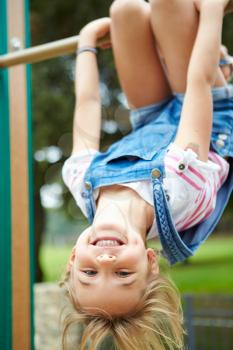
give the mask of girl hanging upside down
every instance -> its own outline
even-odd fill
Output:
[[[146,248],[147,239],[156,237],[160,239],[163,254],[171,264],[182,261],[191,256],[216,226],[229,199],[233,185],[232,167],[233,145],[233,86],[227,83],[228,74],[225,67],[230,64],[227,54],[222,53],[224,60],[224,74],[219,66],[223,13],[233,9],[233,1],[223,0],[151,0],[149,4],[142,0],[116,0],[111,7],[111,18],[104,18],[90,23],[81,31],[76,70],[76,101],[73,134],[73,149],[71,157],[64,164],[62,177],[91,225],[81,233],[73,249],[67,268],[67,274],[63,283],[74,310],[66,317],[63,338],[63,348],[69,327],[74,323],[85,325],[80,349],[84,350],[89,343],[93,350],[111,333],[118,350],[184,349],[182,318],[179,296],[175,288],[168,279],[160,275],[157,255],[152,248]],[[132,132],[110,146],[106,152],[99,152],[101,117],[101,105],[99,89],[99,81],[95,49],[97,41],[108,33],[110,29],[112,45],[119,79],[131,110],[130,117]]]

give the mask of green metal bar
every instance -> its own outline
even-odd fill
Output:
[[[32,112],[31,79],[31,66],[26,64],[27,94],[27,104],[28,126],[28,165],[29,193],[29,221],[30,243],[30,296],[31,318],[31,350],[34,350],[34,335],[35,331],[34,320],[34,299],[33,286],[35,279],[35,267],[34,263],[35,259],[35,254],[34,229],[34,213],[33,180],[33,152],[32,129]],[[30,10],[30,0],[25,0],[25,46],[30,48],[30,22],[29,18]]]
[[[10,177],[10,153],[9,116],[8,74],[9,73],[5,69],[0,71],[0,162],[1,166],[0,181],[0,262],[0,349],[11,350],[12,346],[12,289],[11,278],[12,274],[11,269],[11,200]],[[7,8],[5,0],[0,0],[0,54],[7,52]]]
[[[30,47],[13,52],[8,53],[0,56],[0,68],[9,67],[20,64],[34,63],[65,55],[75,53],[78,47],[79,41],[79,34],[74,36],[44,44],[39,45],[34,47]],[[97,47],[102,45],[109,41],[109,36],[104,37],[106,38],[100,39],[97,43]]]

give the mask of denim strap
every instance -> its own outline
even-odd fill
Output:
[[[161,242],[163,249],[163,253],[171,264],[182,261],[189,257],[193,254],[191,250],[187,247],[181,239],[178,232],[176,230],[171,217],[166,198],[162,185],[161,180],[153,178],[154,202],[155,207],[156,211],[156,217],[159,234]]]

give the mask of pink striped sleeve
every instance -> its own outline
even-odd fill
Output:
[[[201,188],[195,180],[196,179],[192,179],[192,177],[187,174],[187,171],[185,174],[180,172],[180,173],[178,172],[176,168],[169,164],[166,164],[166,169],[168,169],[179,177],[181,178],[194,188],[197,190],[201,190]]]
[[[177,155],[173,150],[168,152],[165,159],[165,165],[168,170],[179,177],[186,182],[195,189],[199,191],[201,190],[206,181],[205,177],[203,175],[198,169],[193,166],[192,167],[191,160],[195,161],[196,159],[195,158],[186,160],[183,160],[181,156]],[[185,167],[184,171],[179,170],[179,165],[181,164],[185,166]]]
[[[181,231],[193,226],[207,218],[211,214],[214,209],[216,204],[217,192],[227,177],[229,170],[229,165],[224,159],[214,152],[210,152],[209,156],[209,160],[205,162],[198,159],[196,154],[191,150],[184,150],[175,144],[171,144],[165,158],[165,166],[166,176],[164,182],[166,191],[169,195],[173,218],[175,220],[176,228]]]
[[[211,151],[210,153],[209,151],[209,158],[213,163],[218,164],[220,168],[216,175],[217,189],[219,189],[225,181],[228,175],[229,171],[229,163],[223,158],[216,153]]]
[[[207,186],[207,189],[203,191],[203,197],[198,206],[191,216],[188,219],[183,228],[183,230],[184,230],[189,227],[193,226],[197,223],[207,218],[211,213],[214,209],[214,207],[216,199],[216,191],[212,188],[211,184],[210,186]]]

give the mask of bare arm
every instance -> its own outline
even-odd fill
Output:
[[[73,135],[73,147],[72,154],[76,154],[80,151],[89,149],[90,148],[99,150],[100,133],[101,123],[101,104],[99,88],[99,76],[96,55],[92,52],[86,51],[88,52],[82,52],[77,58],[76,62],[75,85],[76,103],[74,112]],[[110,18],[104,18],[92,22],[85,26],[80,33],[80,38],[79,47],[89,46],[94,47],[96,46],[97,40],[104,36],[108,33],[110,24]]]
[[[208,156],[212,126],[212,113],[213,106],[211,88],[215,82],[220,54],[221,37],[224,8],[227,2],[226,0],[202,0],[200,4],[200,19],[198,31],[191,57],[188,70],[187,81],[187,88],[184,100],[180,123],[175,143],[185,149],[189,147],[198,153],[200,159],[204,161],[208,160]]]

